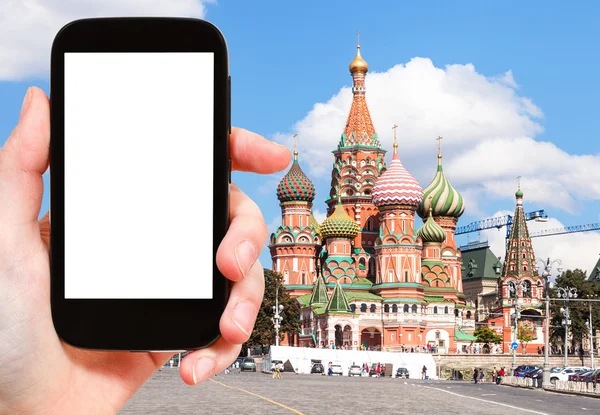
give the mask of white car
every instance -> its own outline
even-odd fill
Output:
[[[571,375],[576,373],[580,371],[588,369],[589,368],[583,367],[566,367],[568,368],[564,368],[562,371],[555,373],[551,373],[551,377],[550,379],[552,383],[554,383],[558,380],[563,381],[568,381],[568,377]]]
[[[362,372],[362,370],[361,366],[355,365],[354,365],[350,367],[348,374],[348,376],[361,376]]]
[[[332,367],[332,373],[333,375],[337,375],[342,376],[343,374],[342,366],[338,364],[333,364]]]

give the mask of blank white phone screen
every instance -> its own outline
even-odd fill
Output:
[[[65,134],[64,138],[65,176],[65,299],[210,299],[213,295],[213,171],[214,53],[65,53]]]

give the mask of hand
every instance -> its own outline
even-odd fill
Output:
[[[50,228],[47,214],[38,222],[43,190],[42,175],[48,168],[50,134],[49,103],[43,91],[31,87],[25,97],[18,124],[0,152],[0,413],[115,413],[153,373],[171,357],[172,353],[97,352],[73,348],[61,342],[57,336],[52,323],[50,305],[48,240]],[[184,358],[180,371],[182,379],[189,384],[195,384],[224,369],[238,356],[242,343],[247,340],[252,330],[262,299],[264,288],[263,270],[257,258],[267,238],[267,231],[259,207],[233,184],[231,190],[230,228],[217,253],[217,264],[222,273],[234,282],[228,304],[220,322],[222,337],[211,347],[191,353]],[[289,150],[242,129],[233,129],[231,140],[231,153],[234,169],[259,173],[271,173],[284,169],[290,161]]]

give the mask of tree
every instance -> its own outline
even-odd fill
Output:
[[[488,327],[478,327],[474,332],[474,336],[478,337],[477,338],[477,342],[486,343],[492,343],[499,344],[502,340],[502,336],[496,334],[494,330]]]
[[[282,288],[282,276],[273,271],[264,268],[265,290],[263,299],[254,328],[249,339],[245,345],[247,347],[267,346],[275,343],[275,331],[272,319],[274,315],[273,308],[275,305],[275,298],[278,285],[279,303],[284,306],[282,314],[283,319],[279,331],[281,341],[285,333],[298,333],[300,310],[300,306],[297,300],[290,297],[288,293]]]
[[[533,333],[534,335],[534,329],[529,322],[524,322],[519,324],[517,328],[517,338],[520,342],[524,353],[528,343],[534,339]]]
[[[557,278],[555,286],[551,291],[550,298],[558,298],[558,287],[567,288],[577,288],[577,299],[583,299],[588,298],[594,295],[600,296],[600,284],[596,281],[586,281],[587,276],[585,272],[579,269],[566,271]],[[569,328],[569,336],[571,340],[570,346],[575,346],[581,343],[584,338],[588,336],[588,329],[585,323],[589,318],[589,303],[577,301],[569,301],[569,318],[571,321]],[[565,308],[565,301],[551,301],[551,331],[550,336],[552,341],[556,343],[563,344],[565,335],[565,329],[562,325],[564,316],[560,309]],[[600,306],[596,305],[593,309],[593,323],[594,327],[600,327]]]

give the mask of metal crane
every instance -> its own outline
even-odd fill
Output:
[[[508,239],[513,221],[513,215],[506,215],[506,216],[490,218],[479,221],[463,226],[456,228],[455,235],[457,235],[495,228],[499,229],[506,226],[506,238]],[[547,221],[548,217],[544,210],[539,210],[531,212],[525,214],[525,220],[528,221],[532,220],[541,221]]]
[[[530,233],[530,238],[549,236],[556,235],[573,233],[600,230],[600,223],[592,223],[594,224],[578,225],[570,226],[559,228],[548,229],[536,232]]]

